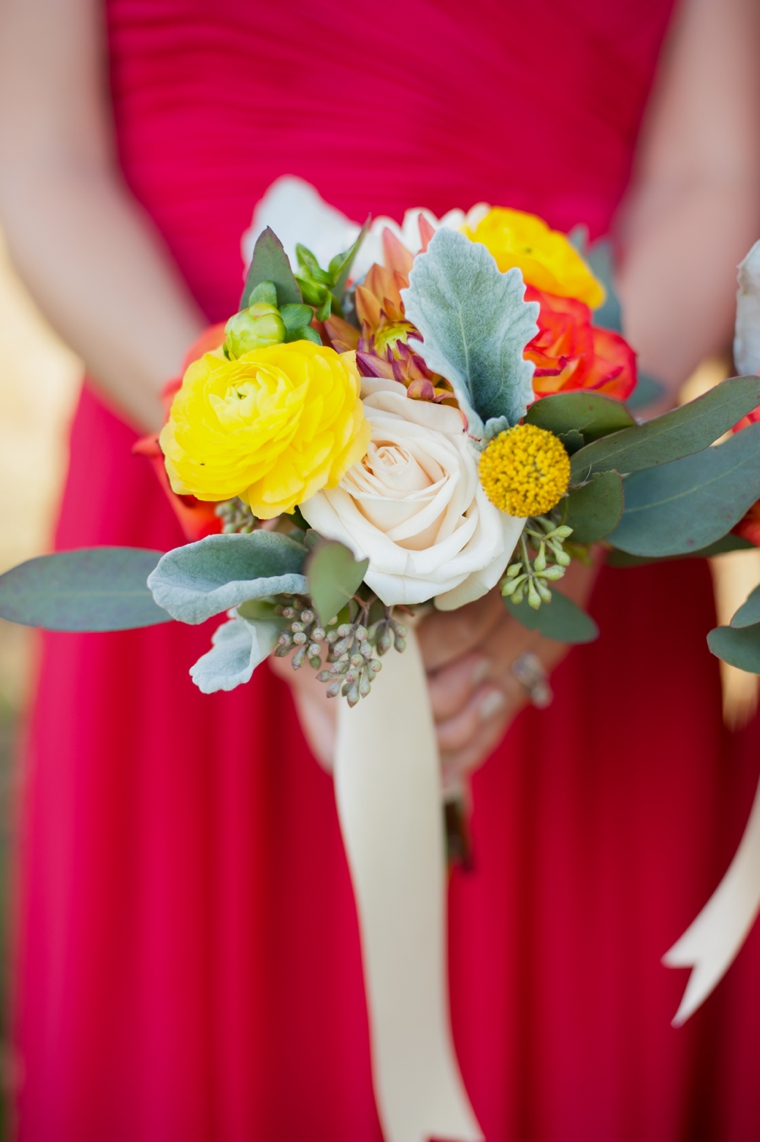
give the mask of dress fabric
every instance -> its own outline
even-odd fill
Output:
[[[248,686],[208,697],[195,690],[186,671],[208,646],[215,621],[196,629],[176,624],[110,635],[47,635],[26,767],[16,1013],[19,1137],[26,1142],[381,1142],[372,1091],[357,923],[330,780],[308,753],[287,688],[262,667]],[[760,933],[753,932],[728,977],[683,1030],[670,1027],[687,974],[662,968],[659,958],[697,913],[724,873],[748,815],[758,771],[757,726],[733,736],[722,729],[717,666],[704,641],[714,621],[707,566],[696,561],[603,572],[591,605],[603,633],[596,643],[574,650],[556,673],[554,706],[524,713],[473,781],[475,871],[454,871],[450,884],[450,973],[454,1035],[465,1081],[488,1142],[747,1142],[760,1136]],[[125,179],[160,231],[210,321],[224,319],[235,309],[241,284],[240,237],[265,187],[281,173],[301,175],[353,219],[425,204],[437,213],[483,200],[535,211],[563,230],[585,221],[593,237],[606,231],[629,176],[633,147],[670,14],[670,0],[388,0],[290,0],[109,0],[107,18],[115,123]],[[57,546],[132,544],[165,550],[184,541],[146,460],[130,452],[135,435],[85,390],[75,421]]]

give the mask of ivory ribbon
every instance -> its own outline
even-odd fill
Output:
[[[415,634],[409,631],[405,652],[388,651],[369,697],[350,710],[344,701],[339,708],[334,776],[337,805],[357,904],[369,1018],[374,1091],[385,1142],[426,1142],[430,1137],[457,1142],[482,1142],[483,1134],[472,1111],[455,1055],[449,1017],[446,942],[445,867],[442,804],[437,747],[423,664]]]
[[[760,909],[760,786],[759,782],[747,826],[731,865],[714,894],[687,930],[662,958],[667,967],[694,967],[673,1023],[674,1027],[682,1025],[704,1001],[722,978],[738,953]]]

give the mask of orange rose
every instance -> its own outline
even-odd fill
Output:
[[[635,353],[618,333],[592,326],[590,308],[577,299],[557,296],[528,286],[525,295],[526,300],[539,302],[540,310],[538,318],[539,332],[525,349],[524,356],[536,364],[533,385],[536,396],[545,396],[553,393],[582,389],[597,391],[619,400],[625,400],[636,385]]]

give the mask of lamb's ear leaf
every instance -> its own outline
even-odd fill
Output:
[[[251,303],[251,296],[258,285],[263,281],[273,282],[276,289],[278,306],[302,303],[300,291],[282,244],[271,228],[267,227],[259,236],[256,242],[240,303],[240,310],[247,308]]]
[[[416,256],[410,275],[410,288],[401,291],[407,319],[417,327],[424,340],[417,350],[431,370],[449,379],[468,419],[470,434],[481,434],[485,421],[505,417],[512,426],[525,415],[528,404],[533,400],[532,383],[534,365],[522,357],[524,348],[537,332],[538,303],[524,301],[525,286],[520,271],[514,268],[503,274],[484,245],[469,240],[461,233],[442,228],[434,234],[426,253]]]
[[[587,444],[593,441],[636,424],[624,404],[605,395],[591,392],[576,391],[549,395],[538,400],[529,409],[526,418],[527,422],[548,430],[558,435],[574,430],[580,433]]]
[[[572,457],[571,483],[585,482],[594,472],[614,469],[623,473],[632,473],[668,463],[699,452],[709,447],[746,415],[760,405],[760,376],[747,376],[728,379],[697,399],[641,425],[627,428],[589,444]]]
[[[524,599],[519,605],[514,603],[507,597],[504,602],[511,614],[530,630],[537,630],[546,637],[570,644],[578,644],[593,641],[598,637],[599,631],[597,625],[591,617],[560,591],[553,589],[551,602],[543,605],[535,612]]]
[[[171,616],[155,602],[147,585],[147,579],[162,557],[161,551],[123,547],[97,547],[73,550],[34,558],[11,569],[0,577],[0,617],[16,623],[57,631],[94,632],[134,629],[170,621]]]
[[[212,637],[212,649],[202,656],[189,671],[194,682],[203,693],[209,694],[220,690],[227,691],[249,681],[255,668],[271,654],[277,643],[282,626],[279,622],[251,621],[235,618],[221,625]]]
[[[308,587],[314,609],[321,624],[324,628],[343,609],[362,583],[369,564],[368,560],[357,561],[350,550],[339,542],[331,541],[317,544],[310,553],[305,568],[308,579]]]
[[[616,528],[622,516],[624,506],[623,487],[620,475],[616,472],[596,473],[588,483],[569,492],[567,503],[567,513],[564,523],[573,529],[571,540],[578,543],[591,543],[602,539]]]
[[[752,625],[739,628],[720,626],[709,632],[707,640],[710,651],[725,662],[746,672],[760,674],[760,622]]]
[[[156,601],[180,621],[196,624],[251,599],[280,594],[305,594],[308,583],[301,571],[306,555],[305,547],[290,537],[279,533],[258,530],[248,535],[213,535],[171,551],[162,558],[147,582]]]
[[[634,473],[624,479],[625,508],[619,526],[607,537],[614,546],[635,555],[660,556],[684,554],[699,551],[725,536],[760,497],[760,423],[755,423],[728,438],[725,443],[662,466]]]
[[[749,595],[742,606],[735,612],[730,622],[731,628],[745,628],[760,622],[760,584]]]

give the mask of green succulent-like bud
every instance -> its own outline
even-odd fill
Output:
[[[267,302],[257,301],[247,309],[235,314],[226,324],[224,349],[229,359],[236,359],[249,351],[284,342],[286,338],[286,327],[276,306]]]

